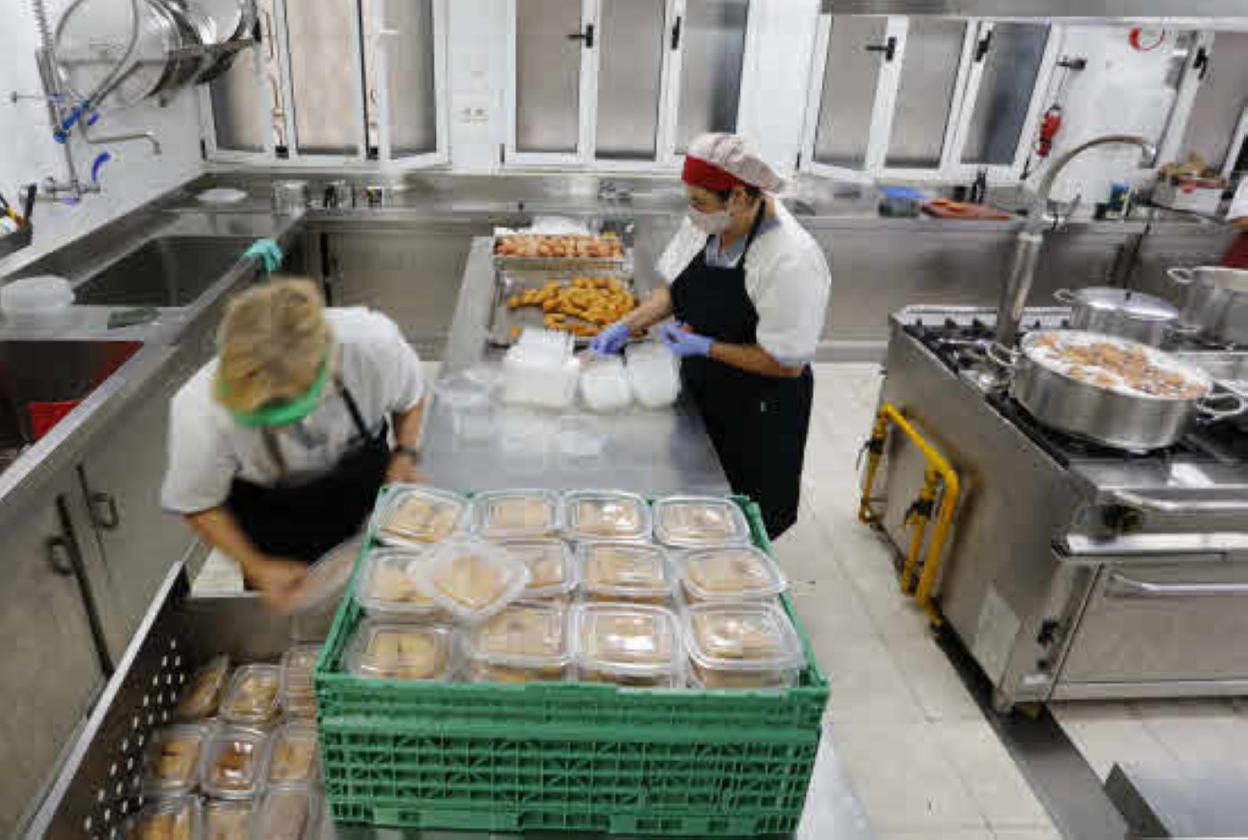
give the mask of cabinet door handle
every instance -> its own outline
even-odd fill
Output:
[[[568,40],[579,40],[583,42],[585,47],[592,49],[594,45],[594,36],[595,28],[593,24],[586,24],[583,32],[574,33],[566,36]]]
[[[90,495],[92,519],[95,525],[104,530],[114,530],[120,525],[120,518],[116,499],[112,494],[104,492],[94,492]]]
[[[1182,583],[1164,584],[1137,580],[1114,571],[1110,576],[1105,592],[1108,598],[1153,598],[1215,596],[1239,596],[1248,595],[1248,583]]]
[[[75,572],[71,548],[65,537],[58,535],[46,538],[45,543],[46,560],[53,572],[62,576],[73,576]]]
[[[886,62],[894,61],[897,43],[897,38],[894,36],[889,36],[884,44],[865,45],[864,50],[871,52],[880,52],[884,53],[884,58]]]

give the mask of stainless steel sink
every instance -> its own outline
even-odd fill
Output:
[[[77,303],[92,305],[180,307],[190,305],[215,282],[239,259],[252,239],[244,237],[192,237],[171,236],[152,239],[79,284],[75,289]]]
[[[46,404],[82,400],[103,383],[144,345],[140,341],[0,341],[0,452],[14,450],[35,440],[35,415],[51,407]]]

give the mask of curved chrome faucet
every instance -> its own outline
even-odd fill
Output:
[[[1026,220],[1017,237],[1009,273],[1003,287],[996,318],[996,343],[1008,348],[1015,344],[1027,297],[1033,282],[1038,257],[1043,243],[1043,232],[1049,224],[1047,211],[1050,193],[1059,174],[1072,160],[1090,148],[1111,144],[1135,145],[1141,149],[1141,168],[1154,165],[1157,152],[1156,147],[1144,138],[1136,135],[1112,134],[1093,138],[1071,149],[1052,163],[1039,183]]]

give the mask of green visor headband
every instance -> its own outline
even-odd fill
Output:
[[[317,378],[306,393],[293,399],[281,402],[267,404],[248,412],[230,410],[234,419],[242,425],[252,427],[289,425],[304,419],[316,408],[330,376],[332,351],[327,353]],[[223,392],[226,386],[218,379],[218,386]]]

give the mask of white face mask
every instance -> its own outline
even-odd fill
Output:
[[[687,212],[692,224],[701,231],[708,234],[718,234],[724,232],[731,223],[731,215],[726,209],[712,212],[699,211],[691,207]]]

